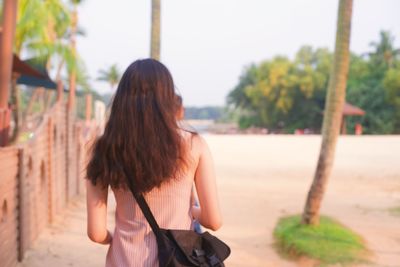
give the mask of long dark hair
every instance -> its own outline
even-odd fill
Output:
[[[145,193],[158,186],[169,179],[178,178],[187,165],[185,148],[175,116],[178,108],[176,101],[176,96],[172,76],[166,67],[161,63],[153,59],[136,60],[127,68],[120,81],[112,103],[110,115],[105,127],[104,134],[94,143],[90,160],[87,166],[87,177],[94,185],[98,182],[105,186],[109,185],[114,188],[127,188],[128,182],[132,184],[137,193]]]

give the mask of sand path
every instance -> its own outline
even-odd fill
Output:
[[[280,258],[272,247],[273,242],[272,231],[279,217],[301,212],[306,194],[312,178],[320,143],[320,136],[220,136],[208,135],[206,138],[213,153],[216,164],[220,196],[224,217],[224,226],[216,234],[230,245],[233,252],[226,265],[230,267],[266,267],[313,266],[311,262],[292,262]],[[400,267],[400,217],[390,213],[388,209],[400,206],[400,137],[390,136],[359,137],[347,136],[341,138],[338,145],[336,161],[322,209],[322,213],[332,216],[362,235],[373,252],[372,263],[367,266]],[[32,250],[28,252],[21,266],[25,267],[54,266],[60,267],[75,266],[103,266],[107,247],[91,243],[85,235],[86,219],[84,198],[82,197],[71,204],[65,216],[43,233]],[[110,208],[110,225],[112,225],[113,209]],[[109,206],[113,207],[112,197]]]

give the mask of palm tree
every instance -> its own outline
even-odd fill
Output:
[[[43,24],[47,27],[40,26],[44,33],[40,35],[42,37],[28,42],[26,46],[28,52],[46,60],[46,67],[49,72],[54,66],[56,70],[54,79],[57,83],[61,81],[61,73],[65,65],[69,67],[75,63],[70,46],[67,42],[69,39],[68,33],[71,22],[70,12],[65,4],[59,0],[47,0],[42,3],[42,7],[46,12],[40,15],[46,19]],[[22,129],[26,128],[28,117],[30,115],[34,102],[38,100],[38,97],[42,90],[35,89],[29,100],[22,119]],[[50,90],[46,90],[44,94],[46,99],[44,108],[41,113],[46,111],[49,107],[55,91]]]
[[[45,29],[47,17],[45,7],[42,1],[38,0],[20,0],[20,3],[18,7],[18,19],[16,27],[14,49],[16,54],[20,56],[23,50],[27,48],[33,42],[44,39],[46,36]],[[14,130],[12,134],[11,141],[15,141],[18,137],[23,123],[22,118],[21,103],[21,95],[19,86],[17,86],[17,76],[13,76],[11,88],[11,101],[13,108],[13,112],[12,112],[15,125]],[[35,9],[35,13],[31,11]]]
[[[380,34],[380,41],[378,42],[371,42],[370,44],[375,50],[374,52],[369,54],[372,58],[379,65],[385,64],[384,65],[385,68],[389,68],[393,67],[393,63],[395,58],[400,55],[400,49],[395,49],[394,46],[394,38],[390,33],[389,31],[381,31]]]
[[[18,15],[17,28],[16,26],[14,49],[16,54],[20,55],[23,50],[27,48],[33,42],[46,38],[46,34],[47,18],[45,6],[42,1],[38,0],[20,0],[20,3],[18,7]],[[32,12],[33,9],[36,12]]]
[[[337,140],[339,135],[342,117],[342,109],[344,105],[348,70],[349,68],[349,50],[352,10],[353,0],[339,0],[339,4],[337,24],[336,43],[333,63],[327,93],[322,131],[322,142],[317,167],[315,172],[314,179],[308,194],[302,218],[302,223],[307,224],[315,225],[319,224],[319,217],[320,207],[322,200],[332,168],[334,159]]]
[[[76,36],[78,28],[78,15],[77,6],[83,1],[79,0],[71,0],[72,6],[72,18],[71,25],[70,46],[72,51],[72,55],[75,59],[77,58],[76,51]],[[77,72],[76,67],[72,66],[69,71],[69,91],[70,89],[69,95],[68,106],[71,111],[74,106],[75,102],[76,81],[77,77]]]
[[[151,46],[150,57],[156,59],[156,60],[160,60],[160,42],[161,20],[160,15],[161,17],[161,11],[160,0],[152,0],[151,21]]]
[[[79,58],[78,57],[78,61],[76,63],[77,74],[76,79],[76,83],[84,92],[89,93],[92,91],[92,87],[90,83],[90,79],[91,79],[87,71],[87,69],[83,61]]]
[[[68,57],[61,52],[67,48],[62,42],[60,36],[64,34],[70,22],[70,17],[69,12],[61,0],[20,0],[20,4],[18,10],[18,21],[16,29],[15,48],[16,55],[20,55],[24,50],[29,52],[29,54],[39,56],[47,59],[47,68],[50,69],[50,60],[53,55],[57,54],[62,56],[62,58]],[[15,123],[15,127],[12,139],[17,139],[23,123],[20,104],[20,93],[19,88],[16,84],[17,77],[13,77],[12,86],[12,103],[14,107],[13,114]],[[32,97],[31,102],[36,98]],[[36,91],[33,95],[35,97]]]
[[[108,82],[110,85],[111,90],[113,90],[117,84],[118,84],[121,77],[121,74],[116,64],[112,64],[108,69],[105,69],[99,70],[99,75],[97,79],[98,80]]]

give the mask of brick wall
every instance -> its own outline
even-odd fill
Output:
[[[30,248],[41,232],[56,216],[61,214],[69,201],[79,194],[84,192],[84,165],[87,146],[85,145],[89,139],[94,137],[95,129],[95,124],[84,124],[76,120],[73,113],[68,113],[64,104],[58,103],[49,111],[45,114],[41,123],[35,131],[34,136],[25,143],[0,149],[0,266],[16,266],[18,260],[22,259],[25,252]]]
[[[19,239],[18,230],[18,220],[19,216],[18,211],[19,186],[18,179],[19,150],[15,147],[9,147],[0,149],[0,162],[1,166],[0,173],[0,245],[0,266],[12,266],[16,265],[18,256],[18,237]]]

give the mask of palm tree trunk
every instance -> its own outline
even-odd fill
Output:
[[[161,22],[160,18],[161,12],[160,0],[152,0],[151,27],[151,50],[150,57],[157,60],[160,60],[160,34]]]
[[[302,218],[302,223],[316,225],[319,223],[319,217],[320,207],[333,164],[337,140],[340,132],[342,116],[342,110],[345,100],[345,95],[349,63],[349,49],[352,9],[353,0],[340,0],[339,5],[337,25],[336,41],[334,59],[329,82],[327,93],[322,131],[322,142],[317,167],[315,172],[314,179],[308,194]]]
[[[12,76],[13,51],[13,47],[15,31],[17,11],[18,0],[3,0],[2,3],[3,3],[2,34],[2,39],[0,45],[0,146],[4,146],[8,143],[9,121],[10,123],[9,116],[10,112],[8,102],[9,95],[10,83]]]
[[[12,78],[11,101],[13,108],[13,112],[12,112],[14,120],[15,126],[14,124],[14,129],[11,137],[10,142],[15,142],[20,134],[22,124],[21,103],[21,95],[19,86],[17,85],[17,81],[18,77],[14,75],[13,76]]]
[[[70,90],[69,94],[68,107],[70,111],[74,108],[75,102],[76,81],[77,76],[76,75],[76,65],[77,63],[75,62],[74,66],[73,66],[69,76],[69,90]],[[76,35],[78,22],[78,18],[77,7],[75,3],[74,5],[74,9],[72,13],[71,37],[71,45],[72,51],[74,58],[75,61],[77,61],[76,44]]]

